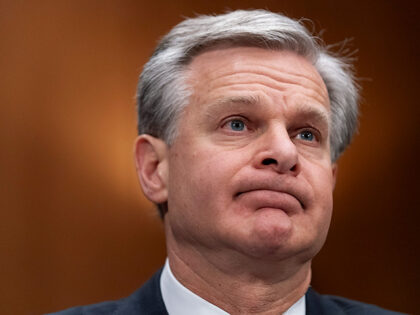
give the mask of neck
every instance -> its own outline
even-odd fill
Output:
[[[238,257],[238,253],[229,253],[213,250],[197,250],[190,246],[180,246],[172,238],[167,238],[168,255],[171,269],[174,275],[185,287],[206,300],[231,314],[242,313],[275,314],[283,313],[288,309],[304,295],[308,288],[311,276],[311,265],[310,261],[298,264],[294,261],[280,261],[249,257]]]

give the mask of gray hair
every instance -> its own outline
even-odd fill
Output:
[[[340,155],[348,145],[357,128],[358,112],[358,89],[351,66],[346,59],[330,53],[317,37],[313,36],[300,22],[282,15],[263,10],[257,10],[247,11],[240,10],[214,16],[200,16],[186,20],[177,25],[161,40],[152,56],[145,66],[140,78],[137,91],[138,113],[138,128],[139,134],[146,133],[162,139],[170,146],[176,138],[177,122],[181,112],[188,103],[188,99],[191,93],[185,81],[185,76],[187,67],[192,58],[207,48],[220,44],[227,44],[231,46],[253,46],[267,49],[292,51],[304,57],[312,63],[321,76],[327,88],[331,107],[331,130],[330,134],[331,154],[332,161],[336,161]]]

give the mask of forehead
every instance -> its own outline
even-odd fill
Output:
[[[315,102],[329,109],[329,102],[327,89],[320,75],[312,64],[305,58],[289,51],[277,51],[252,47],[238,47],[222,48],[218,47],[204,52],[195,57],[188,66],[187,75],[187,81],[192,90],[193,95],[195,99],[193,103],[209,101],[213,98],[225,96],[240,96],[251,93],[258,93],[274,98],[281,96],[289,98],[289,104],[292,98],[307,98],[297,102]]]

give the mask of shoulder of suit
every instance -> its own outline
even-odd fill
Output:
[[[331,295],[322,295],[316,292],[312,289],[309,289],[307,295],[307,306],[309,306],[309,311],[310,311],[311,305],[315,304],[316,312],[308,312],[306,313],[311,314],[330,314],[363,315],[403,315],[403,313],[396,312],[384,309],[375,305],[361,302],[337,296]]]
[[[74,307],[54,313],[48,314],[46,315],[91,315],[96,314],[94,315],[110,314],[114,313],[119,307],[123,300],[119,300],[117,301],[111,301],[103,302],[95,304],[83,306],[78,306]]]
[[[162,270],[160,270],[140,288],[131,295],[125,298],[119,300],[103,302],[95,304],[74,307],[54,313],[48,315],[101,315],[105,314],[122,315],[140,314],[167,315],[161,295],[159,283],[160,275]]]

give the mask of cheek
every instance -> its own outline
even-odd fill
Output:
[[[313,196],[312,204],[311,208],[314,208],[314,215],[321,217],[325,220],[331,216],[332,209],[333,205],[333,197],[332,195],[334,182],[333,177],[333,170],[331,164],[326,158],[323,162],[317,163],[308,163],[303,166],[303,176],[308,183],[312,190]]]
[[[198,205],[204,209],[210,204],[218,203],[228,195],[230,186],[229,187],[230,180],[235,172],[236,166],[235,159],[227,152],[219,152],[212,147],[194,146],[192,145],[188,147],[188,151],[180,152],[175,152],[171,155],[169,165],[169,185],[170,199],[174,205],[178,204],[182,201],[183,207],[194,208]]]
[[[314,190],[314,214],[317,218],[318,223],[321,231],[328,231],[329,226],[332,214],[333,206],[333,185],[332,170],[328,168],[316,173],[317,175],[312,178],[312,186]]]
[[[228,211],[225,211],[233,200],[232,195],[231,180],[235,170],[236,164],[231,162],[236,160],[228,154],[209,149],[197,148],[193,151],[191,146],[188,151],[184,150],[183,154],[173,154],[170,159],[169,164],[169,190],[168,200],[169,214],[168,218],[175,234],[186,239],[192,238],[199,230],[203,238],[210,242],[214,237],[214,230],[221,228],[225,221],[226,215]]]

